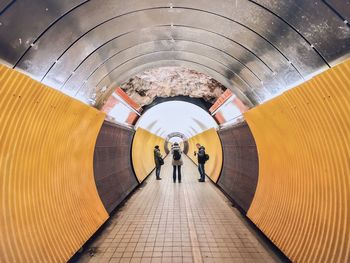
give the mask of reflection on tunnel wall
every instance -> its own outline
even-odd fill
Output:
[[[194,154],[194,151],[198,152],[196,145],[198,143],[204,146],[206,150],[206,152],[210,157],[209,161],[206,162],[205,167],[205,171],[208,176],[216,183],[220,175],[222,164],[223,159],[221,142],[217,132],[214,128],[205,131],[192,137],[188,140],[189,148],[188,155],[197,165],[197,158]]]
[[[218,184],[229,197],[246,213],[249,208],[254,196],[258,179],[259,167],[257,150],[254,138],[246,122],[244,122],[233,127],[219,131],[219,135],[222,143],[224,158],[222,171],[219,179]]]
[[[0,57],[14,68],[21,69],[47,84],[92,105],[98,105],[109,94],[115,83],[120,84],[136,74],[145,70],[162,66],[184,66],[207,74],[233,90],[236,95],[248,106],[256,105],[282,92],[284,88],[293,86],[315,72],[335,65],[338,59],[349,55],[350,32],[348,12],[343,0],[323,0],[303,1],[281,0],[277,1],[265,0],[254,1],[250,0],[191,1],[175,0],[169,2],[161,0],[129,0],[126,5],[114,0],[94,1],[77,0],[73,1],[0,1],[11,4],[0,5],[1,34],[0,41]]]
[[[159,145],[163,157],[165,156],[164,145],[165,139],[155,135],[141,128],[138,128],[135,133],[132,145],[132,162],[134,170],[139,182],[142,182],[152,171],[155,167],[154,157],[153,152],[155,145]]]
[[[247,214],[250,219],[292,260],[296,262],[350,262],[350,161],[350,105],[350,60],[327,71],[294,89],[270,101],[247,112],[245,116],[254,136],[257,145],[259,156],[259,176],[257,188],[252,204]]]
[[[105,121],[102,126],[97,139],[94,154],[94,177],[99,195],[107,211],[111,213],[125,198],[138,184],[138,182],[133,172],[131,162],[131,147],[134,131]]]
[[[108,217],[98,195],[94,181],[92,164],[94,147],[97,135],[104,118],[104,114],[73,99],[41,84],[15,71],[0,65],[0,190],[0,234],[0,262],[65,262],[89,239]]]

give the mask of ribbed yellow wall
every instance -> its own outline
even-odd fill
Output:
[[[219,178],[222,166],[223,159],[221,142],[217,132],[214,127],[192,137],[188,140],[189,146],[188,156],[197,164],[197,158],[194,154],[194,151],[198,152],[198,149],[196,148],[196,144],[199,143],[205,147],[207,153],[210,157],[209,161],[206,162],[205,167],[205,171],[208,176],[216,183]]]
[[[134,170],[137,178],[141,182],[150,174],[155,167],[154,158],[154,146],[159,145],[163,157],[165,156],[164,147],[165,139],[164,139],[153,134],[142,128],[138,128],[135,133],[133,141],[132,150],[132,161]]]
[[[249,111],[245,115],[257,143],[259,158],[259,178],[256,193],[247,215],[293,262],[350,262],[350,137],[350,60],[327,71],[305,83],[264,104]]]
[[[94,146],[98,132],[104,118],[103,114],[92,108],[87,106],[45,86],[16,71],[0,65],[0,248],[0,262],[66,262],[98,228],[106,220],[108,216],[99,198],[93,178],[93,156]]]

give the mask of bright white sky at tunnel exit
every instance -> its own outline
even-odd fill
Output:
[[[173,132],[179,132],[184,134],[188,138],[189,138],[210,128],[217,128],[217,124],[210,114],[201,108],[191,103],[179,101],[172,101],[159,104],[146,111],[141,117],[137,123],[135,128],[142,128],[164,138],[169,134]]]

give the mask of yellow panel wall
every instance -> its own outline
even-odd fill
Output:
[[[93,176],[93,154],[96,137],[104,119],[104,114],[43,85],[16,71],[0,65],[0,205],[0,262],[66,262],[91,236],[108,217],[98,195]]]
[[[350,80],[350,60],[327,71],[305,83],[264,104],[249,111],[244,115],[252,131],[257,145],[259,157],[259,178],[256,193],[247,215],[293,262],[350,262]]]
[[[205,165],[205,171],[208,176],[216,183],[220,175],[223,159],[221,142],[217,132],[213,127],[201,133],[196,135],[188,140],[189,146],[188,156],[197,164],[197,158],[194,154],[194,151],[198,152],[196,145],[198,142],[205,147],[207,155],[209,153],[210,158]]]
[[[132,161],[134,170],[137,178],[141,182],[150,174],[155,167],[154,158],[154,146],[159,145],[161,153],[165,157],[164,147],[165,139],[155,135],[144,129],[138,128],[135,133],[133,141],[132,150]]]

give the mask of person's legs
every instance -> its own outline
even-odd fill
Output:
[[[176,167],[174,164],[173,169],[173,181],[175,184],[176,180]]]
[[[202,164],[202,178],[201,178],[204,183],[205,180],[205,166],[206,165]]]
[[[181,165],[179,165],[178,168],[178,179],[180,183],[181,181]]]
[[[160,171],[161,167],[160,166],[156,166],[156,179],[160,179]]]
[[[200,173],[200,178],[197,180],[200,181],[202,180],[202,165],[200,162],[198,165],[199,175]]]
[[[200,173],[200,177],[199,181],[205,181],[205,177],[204,164],[200,163],[198,166]]]

